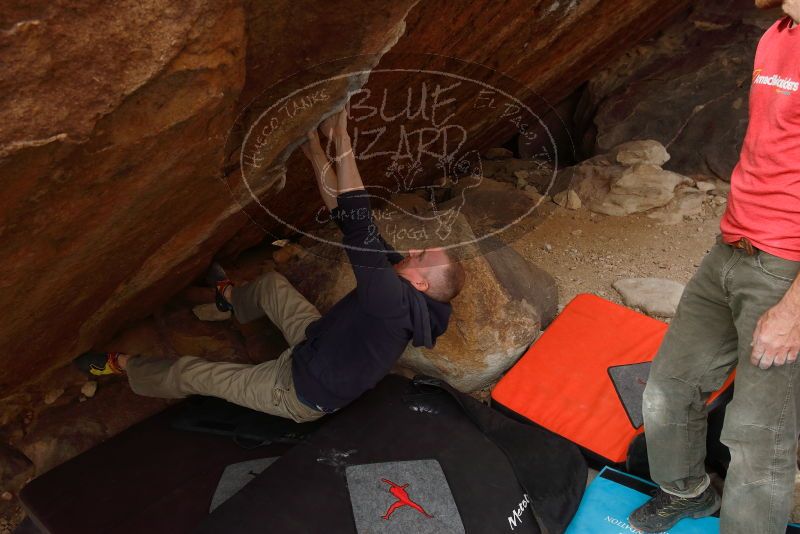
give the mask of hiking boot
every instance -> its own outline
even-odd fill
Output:
[[[228,312],[233,310],[232,304],[224,297],[224,293],[228,287],[232,287],[232,283],[219,263],[215,262],[211,264],[206,276],[206,282],[215,288],[215,305],[220,312]]]
[[[74,363],[82,372],[96,376],[113,375],[121,375],[126,373],[120,365],[118,359],[121,353],[115,352],[100,353],[94,352],[87,352],[75,359]]]
[[[644,532],[663,532],[668,530],[683,518],[700,518],[712,515],[720,508],[721,501],[719,495],[710,485],[706,490],[697,497],[689,498],[678,497],[659,489],[657,495],[630,514],[628,521],[630,525]]]

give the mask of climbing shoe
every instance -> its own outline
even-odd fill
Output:
[[[218,310],[222,312],[228,312],[233,310],[233,306],[224,296],[225,290],[233,285],[222,267],[216,261],[210,267],[206,277],[206,282],[215,288],[215,303]]]
[[[683,518],[700,518],[712,515],[720,508],[721,501],[720,497],[714,489],[710,486],[697,497],[689,498],[678,497],[659,489],[657,495],[634,511],[629,517],[630,525],[644,532],[663,532],[668,530]]]
[[[125,373],[119,363],[119,357],[122,353],[114,352],[101,353],[97,352],[88,352],[83,354],[74,360],[75,364],[82,372],[97,376],[112,375],[120,375]]]

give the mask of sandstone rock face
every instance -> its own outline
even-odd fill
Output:
[[[0,249],[6,274],[1,298],[14,308],[0,334],[3,353],[18,355],[3,361],[0,388],[60,363],[86,348],[102,334],[109,335],[123,319],[152,310],[154,300],[164,296],[164,284],[174,286],[187,260],[197,262],[198,247],[213,234],[226,208],[222,187],[213,179],[221,142],[243,79],[244,34],[243,9],[236,2],[194,2],[167,8],[160,1],[109,5],[89,1],[77,9],[53,5],[44,10],[32,5],[2,11],[12,30],[3,33],[2,61],[11,76],[4,76],[0,168],[10,194],[3,195]]]
[[[583,147],[589,153],[604,153],[614,146],[631,139],[653,139],[662,143],[673,157],[664,168],[686,175],[705,174],[728,180],[738,158],[747,124],[747,103],[757,42],[764,30],[781,15],[775,10],[765,12],[756,9],[750,0],[726,0],[719,2],[697,2],[689,18],[672,24],[659,37],[632,48],[589,83],[579,121],[585,125]]]
[[[177,3],[149,0],[108,4],[92,0],[75,7],[16,1],[1,7],[0,61],[4,66],[0,95],[0,169],[6,192],[0,200],[0,255],[4,274],[0,301],[12,310],[0,330],[1,363],[0,391],[71,359],[80,352],[108,340],[125,321],[146,315],[193,279],[248,220],[220,178],[226,137],[251,86],[261,91],[276,80],[295,71],[298,54],[313,61],[380,53],[403,31],[402,20],[413,1],[357,3],[347,8],[317,5],[315,12],[298,13],[290,2],[244,5],[236,0],[188,0]],[[320,17],[324,21],[358,20],[345,40],[322,31],[313,47],[298,51],[295,40]],[[271,37],[275,42],[258,49],[256,45]],[[368,66],[354,58],[347,67]],[[320,119],[317,114],[307,119],[306,128]],[[269,56],[270,66],[253,64]]]
[[[271,172],[257,178],[254,195],[263,203],[274,203],[276,214],[300,223],[314,217],[316,192],[298,155],[282,166],[305,132],[363,84],[378,58],[390,48],[401,57],[421,52],[456,58],[464,64],[456,73],[468,77],[476,72],[469,63],[487,65],[552,101],[568,94],[629,46],[653,32],[689,3],[684,0],[665,5],[657,0],[590,0],[582,2],[521,1],[497,3],[475,0],[464,3],[369,0],[342,4],[220,0],[84,2],[77,6],[14,0],[0,8],[0,62],[5,72],[0,84],[0,173],[5,179],[0,208],[1,304],[9,312],[0,330],[0,387],[2,391],[64,363],[89,347],[103,344],[125,322],[145,316],[201,273],[215,254],[234,254],[262,239],[267,231],[286,235],[285,227],[250,212],[255,202],[234,177],[236,144],[262,110],[248,104],[279,81],[303,85],[307,79],[291,77],[314,66],[318,75],[345,77],[330,82],[321,104],[299,110],[291,123],[259,154]],[[505,110],[490,108],[460,110],[473,147],[497,146],[521,126],[498,120]],[[393,87],[406,88],[408,79],[398,79]]]

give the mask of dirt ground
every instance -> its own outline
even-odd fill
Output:
[[[664,225],[642,214],[618,217],[593,214],[585,208],[573,211],[558,207],[533,230],[511,244],[515,249],[528,259],[554,276],[559,289],[559,303],[561,308],[578,294],[589,292],[621,304],[620,295],[612,288],[612,283],[622,278],[641,277],[665,278],[685,284],[689,280],[712,245],[719,230],[720,206],[706,205],[702,214],[676,225]]]
[[[623,300],[611,284],[622,278],[645,277],[665,278],[686,284],[695,272],[702,259],[715,241],[724,204],[710,194],[701,214],[691,217],[676,225],[664,225],[644,214],[616,217],[596,214],[583,207],[578,210],[570,210],[551,204],[544,219],[531,231],[520,237],[510,245],[527,259],[552,275],[556,280],[559,296],[559,312],[579,293],[592,293],[620,304]],[[473,393],[475,397],[483,402],[489,402],[493,384]]]

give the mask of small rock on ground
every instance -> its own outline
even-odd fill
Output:
[[[612,153],[616,153],[616,161],[622,165],[629,166],[639,164],[650,164],[660,166],[667,162],[671,157],[663,145],[657,141],[653,140],[637,140],[624,143],[612,149]]]
[[[231,312],[221,312],[214,303],[208,303],[199,305],[193,307],[192,311],[197,318],[202,321],[224,321],[231,318]]]
[[[87,398],[93,398],[97,391],[98,383],[95,381],[88,381],[81,387],[81,394]]]
[[[580,198],[575,191],[571,190],[563,191],[554,196],[553,201],[560,206],[570,210],[578,210],[583,206]]]
[[[696,188],[703,192],[708,192],[712,191],[716,189],[715,183],[708,181],[696,181]]]
[[[47,392],[44,397],[44,402],[46,405],[50,405],[57,401],[65,391],[62,387],[58,389],[55,389]]]
[[[616,281],[613,286],[620,294],[624,303],[630,307],[637,308],[650,315],[662,317],[673,317],[684,289],[683,284],[670,280],[658,278],[630,278]]]

